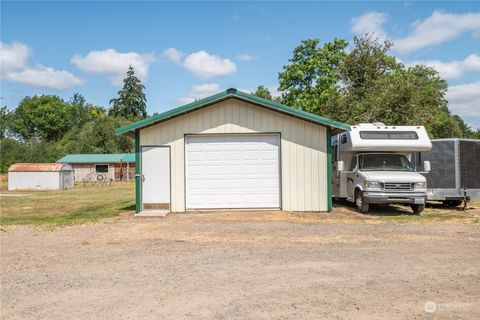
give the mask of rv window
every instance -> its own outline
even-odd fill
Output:
[[[341,136],[341,143],[344,144],[347,142],[347,137],[345,134]]]
[[[413,171],[413,166],[404,155],[396,154],[365,154],[359,156],[359,166],[360,170],[365,171]]]
[[[354,171],[355,167],[356,169],[357,162],[357,158],[355,155],[352,159],[350,166],[349,171]]]
[[[103,164],[101,165],[95,165],[95,171],[98,173],[108,173],[108,165],[103,165]]]
[[[360,131],[360,137],[363,139],[376,139],[397,140],[418,140],[418,136],[416,132],[414,131]]]

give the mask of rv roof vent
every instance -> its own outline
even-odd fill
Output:
[[[381,122],[374,122],[373,125],[376,126],[385,126],[385,124]]]

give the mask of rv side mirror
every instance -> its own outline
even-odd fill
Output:
[[[424,161],[424,163],[423,167],[424,171],[428,173],[429,172],[431,171],[431,166],[430,161]]]
[[[342,161],[338,161],[337,164],[337,171],[339,172],[344,171],[344,162]]]

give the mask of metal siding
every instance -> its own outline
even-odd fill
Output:
[[[328,211],[328,204],[326,151],[326,128],[245,102],[237,99],[229,99],[179,117],[142,129],[140,139],[141,145],[171,145],[172,165],[172,212],[185,212],[185,187],[184,138],[185,134],[195,134],[218,133],[222,134],[237,133],[268,133],[277,132],[281,134],[281,187],[282,209],[289,211]]]
[[[27,190],[31,189],[46,190],[60,190],[60,171],[54,172],[50,172],[46,171],[44,172],[8,172],[8,190]]]
[[[461,188],[465,187],[467,189],[480,189],[480,140],[475,141],[471,140],[458,140],[459,146],[460,170],[460,178]]]
[[[427,160],[431,162],[431,171],[425,175],[427,179],[428,189],[447,188],[455,188],[455,155],[454,140],[450,141],[432,141],[433,146],[432,151],[426,152],[421,152],[421,163],[418,164],[419,168],[423,166],[423,161]]]

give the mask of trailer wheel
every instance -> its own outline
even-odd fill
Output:
[[[416,204],[412,204],[411,207],[412,210],[414,214],[419,214],[424,210],[425,206],[424,204],[420,205]]]
[[[369,203],[364,200],[363,193],[362,191],[358,190],[356,193],[355,200],[355,204],[358,211],[362,213],[367,213],[369,210]]]

